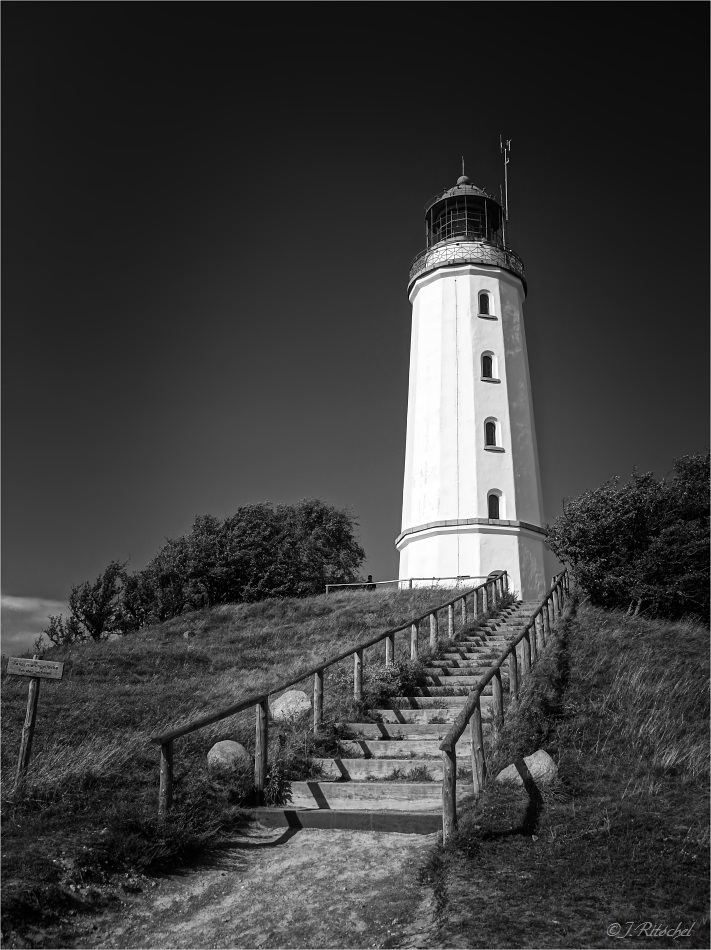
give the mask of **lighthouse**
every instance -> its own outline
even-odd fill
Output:
[[[408,288],[412,317],[406,449],[401,532],[397,539],[401,579],[484,577],[496,570],[507,570],[510,586],[525,599],[533,599],[547,590],[547,559],[539,466],[523,313],[527,289],[523,261],[508,245],[504,204],[462,175],[453,186],[430,200],[425,213],[426,246],[411,265]]]

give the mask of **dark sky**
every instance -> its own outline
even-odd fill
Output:
[[[411,314],[406,289],[409,262],[424,246],[424,203],[461,174],[460,155],[473,182],[497,194],[502,175],[498,134],[512,139],[509,240],[526,264],[529,292],[525,312],[546,517],[556,518],[563,500],[637,467],[665,475],[675,458],[708,445],[708,6],[702,3],[136,4],[4,4],[3,30],[4,364],[3,592],[9,614],[67,599],[70,585],[94,577],[115,557],[141,569],[166,538],[186,532],[197,513],[230,514],[243,504],[316,496],[356,511],[368,560],[364,569],[379,578],[397,577]]]

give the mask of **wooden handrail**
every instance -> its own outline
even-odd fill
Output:
[[[558,604],[557,609],[560,616],[563,600],[570,587],[567,569],[554,577],[554,582],[543,597],[541,602],[520,634],[506,645],[501,656],[471,691],[464,706],[439,746],[443,756],[443,784],[442,788],[443,810],[443,838],[445,842],[455,829],[457,824],[456,805],[456,744],[463,734],[473,715],[477,713],[477,729],[480,730],[480,703],[484,688],[496,678],[500,683],[501,669],[506,659],[510,656],[512,665],[516,662],[516,646],[529,638],[533,629],[534,656],[538,655],[536,618],[541,617],[540,634],[544,645],[546,633],[550,632],[549,602],[556,608],[554,594],[557,594]],[[480,791],[485,769],[483,759],[483,748],[475,748],[475,743],[472,739],[472,768],[475,793]],[[499,696],[499,715],[502,719],[503,709],[502,696]],[[518,676],[515,672],[512,679],[518,690]],[[524,666],[530,666],[530,653],[528,661],[524,661]]]
[[[270,696],[302,681],[355,654],[360,650],[366,649],[399,632],[410,629],[413,624],[418,624],[429,617],[434,613],[453,605],[464,597],[468,597],[507,573],[496,572],[496,576],[475,587],[457,594],[455,598],[436,607],[416,618],[410,619],[396,628],[389,629],[366,641],[359,642],[347,650],[333,657],[319,661],[316,665],[300,672],[289,680],[282,681],[268,690],[253,694],[235,703],[198,718],[186,724],[151,737],[151,741],[161,745],[263,702]]]

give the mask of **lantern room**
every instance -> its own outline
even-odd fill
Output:
[[[467,176],[463,175],[457,181],[456,185],[435,197],[428,205],[425,216],[427,249],[443,242],[455,240],[462,241],[484,242],[500,247],[505,247],[504,217],[500,203],[482,189],[473,184]]]

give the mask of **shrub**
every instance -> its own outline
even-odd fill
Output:
[[[618,477],[565,503],[564,512],[548,529],[548,543],[555,554],[570,566],[580,587],[589,595],[593,604],[607,608],[626,608],[632,602],[651,613],[670,618],[692,614],[707,619],[709,610],[709,452],[704,455],[685,456],[674,462],[674,478],[657,481],[652,474],[634,473],[627,484],[621,485]]]

